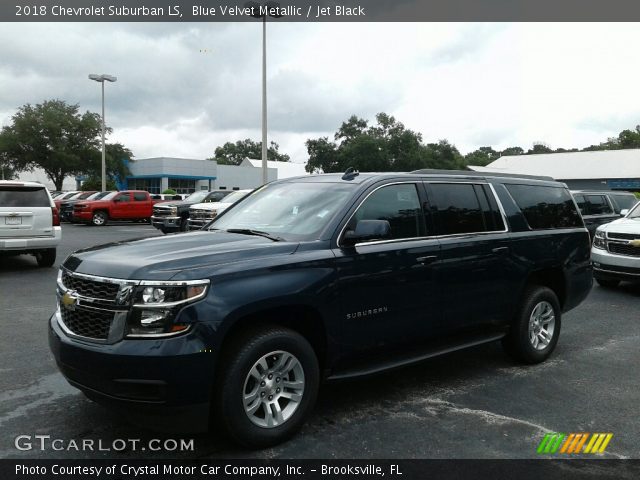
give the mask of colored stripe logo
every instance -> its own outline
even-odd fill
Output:
[[[612,433],[571,433],[567,434],[563,433],[548,433],[541,441],[537,449],[537,454],[578,454],[582,453],[589,454],[604,453],[613,435]]]

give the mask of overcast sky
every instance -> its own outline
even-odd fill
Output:
[[[390,113],[429,142],[447,138],[464,154],[486,144],[498,149],[517,145],[526,148],[539,141],[553,147],[585,147],[640,123],[640,100],[638,96],[640,27],[636,24],[425,23],[405,24],[373,23],[272,23],[268,24],[268,71],[269,137],[297,162],[307,161],[305,139],[332,135],[352,113],[372,121],[377,111]],[[118,83],[106,85],[106,121],[114,130],[108,141],[124,143],[139,158],[162,156],[201,158],[212,156],[216,146],[246,138],[261,139],[261,26],[259,22],[194,24],[114,23],[1,24],[0,33],[0,125],[7,125],[19,106],[55,98],[79,104],[82,111],[100,112],[100,86],[86,77],[90,72],[117,75]]]

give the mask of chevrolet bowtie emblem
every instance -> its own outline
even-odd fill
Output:
[[[78,297],[73,294],[76,292],[70,291],[66,291],[62,297],[61,302],[64,307],[68,310],[75,310],[75,307],[77,303]]]
[[[640,239],[629,240],[629,245],[633,246],[634,247],[640,247]]]

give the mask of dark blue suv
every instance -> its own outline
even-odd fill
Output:
[[[592,284],[589,235],[566,185],[544,178],[447,171],[420,171],[409,173],[348,173],[319,175],[277,181],[261,187],[223,213],[201,231],[161,238],[148,238],[90,248],[70,255],[60,269],[57,285],[58,308],[50,320],[50,345],[59,367],[69,382],[91,398],[129,411],[172,412],[171,417],[221,425],[238,441],[249,446],[269,446],[292,435],[312,409],[321,381],[367,375],[481,343],[501,340],[508,352],[521,362],[538,363],[550,356],[558,341],[562,314],[585,300]]]

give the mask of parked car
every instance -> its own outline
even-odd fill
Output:
[[[57,196],[54,200],[55,206],[59,211],[60,207],[62,201],[70,199],[75,196],[82,193],[83,192],[77,191],[73,191],[69,192],[65,192]]]
[[[582,214],[585,224],[592,239],[596,230],[599,226],[620,218],[621,211],[625,209],[631,209],[638,201],[634,194],[629,192],[607,191],[583,191],[572,191],[572,194]]]
[[[151,198],[154,200],[163,201],[178,201],[183,200],[183,196],[179,194],[151,194]]]
[[[71,221],[71,218],[73,210],[73,205],[79,200],[89,200],[91,196],[98,192],[94,191],[84,191],[77,193],[68,199],[64,200],[60,200],[59,204],[57,205],[60,216],[61,221]]]
[[[584,301],[592,286],[589,234],[566,186],[551,179],[448,171],[419,171],[412,173],[360,173],[349,170],[345,173],[308,176],[275,181],[258,189],[216,218],[207,229],[178,235],[134,240],[77,251],[68,257],[59,271],[57,286],[58,307],[49,322],[49,344],[59,367],[70,383],[95,400],[130,411],[156,412],[159,423],[168,414],[174,422],[202,427],[208,418],[245,446],[264,447],[287,439],[303,424],[313,407],[321,380],[338,380],[377,373],[456,350],[498,340],[519,361],[533,365],[550,357],[559,339],[562,315]]]
[[[85,192],[86,195],[83,195],[79,197],[75,196],[68,200],[62,201],[60,207],[60,215],[61,221],[69,222],[73,222],[73,212],[75,204],[82,200],[90,201],[99,200],[103,198],[113,192],[109,191],[105,191],[103,192]]]
[[[135,221],[144,220],[148,221],[151,215],[154,202],[147,191],[131,190],[129,191],[111,192],[100,200],[86,201],[81,201],[75,204],[72,218],[74,222],[90,223],[97,226],[103,226],[110,220],[126,220]]]
[[[601,286],[612,288],[617,286],[622,281],[629,281],[636,282],[640,281],[640,203],[629,211],[622,210],[625,216],[614,221],[601,226],[596,230],[591,252],[594,271],[594,277]]]
[[[165,233],[180,231],[186,231],[188,227],[189,207],[195,204],[207,202],[211,203],[219,201],[233,191],[221,190],[215,191],[201,191],[195,192],[182,201],[158,203],[154,208],[151,220],[154,227]]]
[[[56,249],[61,241],[61,230],[58,212],[50,194],[43,184],[33,182],[0,181],[0,253],[6,255],[30,254],[35,256],[39,267],[49,267],[54,264],[56,257]]]
[[[193,205],[189,208],[189,216],[188,220],[189,230],[196,230],[200,229],[229,207],[242,199],[253,191],[248,189],[246,190],[237,190],[226,196],[220,202],[206,203],[200,203]]]

